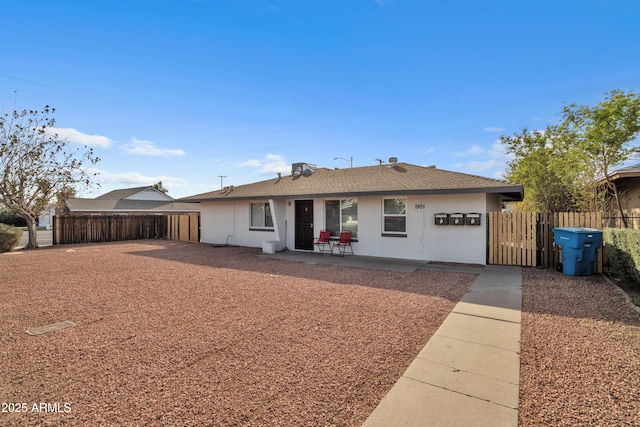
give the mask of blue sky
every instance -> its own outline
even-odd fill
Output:
[[[22,0],[3,2],[0,34],[4,40],[0,63],[0,111],[55,106],[58,133],[72,143],[90,144],[102,160],[97,164],[99,189],[82,195],[90,198],[116,188],[150,185],[161,180],[175,198],[219,189],[222,175],[224,185],[239,185],[275,177],[277,172],[289,173],[292,162],[307,162],[330,168],[356,166],[373,165],[394,155],[398,161],[499,178],[506,161],[499,137],[557,122],[564,103],[596,105],[610,89],[640,92],[640,0],[435,1],[403,0],[127,0]]]

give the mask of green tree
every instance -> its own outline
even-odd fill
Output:
[[[525,189],[525,200],[523,204],[524,209],[547,212],[572,211],[582,209],[587,202],[580,196],[582,188],[587,187],[589,172],[584,162],[584,154],[573,146],[571,134],[563,132],[556,126],[549,126],[543,131],[531,131],[524,129],[521,133],[510,136],[501,136],[500,140],[506,147],[506,153],[512,155],[512,160],[508,162],[505,176],[508,180],[522,184]]]
[[[592,107],[573,104],[566,106],[563,111],[564,115],[563,130],[575,136],[575,143],[583,151],[599,176],[604,179],[607,191],[611,194],[625,226],[629,226],[621,204],[620,195],[616,186],[609,176],[613,168],[628,160],[635,158],[640,154],[640,147],[632,143],[640,132],[640,96],[632,91],[628,93],[617,90],[605,94],[605,100]]]
[[[9,209],[3,208],[0,211],[0,223],[10,225],[16,227],[26,227],[26,221],[21,217],[17,215]]]
[[[0,204],[24,218],[27,223],[29,238],[27,248],[37,247],[36,220],[48,205],[52,203],[58,193],[62,193],[70,186],[91,186],[91,180],[84,165],[88,162],[93,165],[100,160],[93,155],[93,150],[86,146],[84,148],[69,146],[67,141],[61,139],[51,130],[55,127],[54,108],[46,106],[41,110],[31,110],[13,111],[0,116]]]
[[[155,184],[154,183],[152,187],[155,189],[164,193],[167,194],[169,190],[163,187],[163,184],[160,180],[159,182]]]

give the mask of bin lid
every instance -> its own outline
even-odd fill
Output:
[[[587,234],[602,233],[602,230],[594,229],[594,228],[572,227],[557,227],[552,229],[553,232],[557,231],[573,233],[578,234]]]

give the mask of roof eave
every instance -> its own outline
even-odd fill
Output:
[[[490,194],[501,194],[515,201],[522,201],[524,196],[524,191],[522,185],[506,185],[508,186],[449,189],[432,189],[410,190],[394,190],[374,191],[352,192],[337,192],[315,193],[295,194],[273,195],[258,195],[232,196],[228,194],[215,197],[206,197],[195,199],[190,199],[189,202],[208,202],[235,201],[279,199],[323,198],[336,197],[356,197],[379,196],[404,195],[443,194],[477,194],[481,193]]]

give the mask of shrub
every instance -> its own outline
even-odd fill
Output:
[[[617,275],[626,283],[640,288],[640,230],[607,228],[603,232],[603,237],[607,247],[607,252],[613,268]]]
[[[15,227],[24,227],[27,225],[25,219],[19,216],[13,212],[7,209],[0,209],[0,223],[14,226]]]
[[[13,249],[19,242],[23,232],[16,228],[8,226],[4,224],[0,224],[0,253],[7,252]]]

